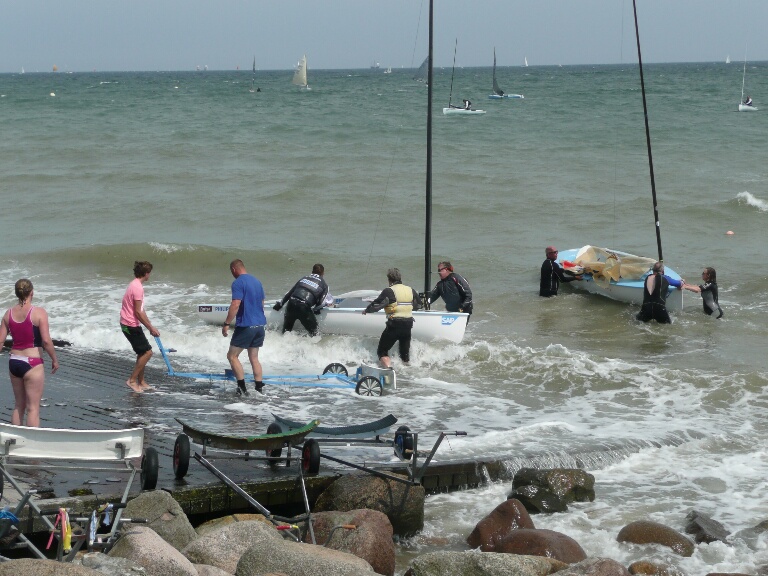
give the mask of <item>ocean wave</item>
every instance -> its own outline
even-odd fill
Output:
[[[768,201],[760,199],[749,192],[745,191],[737,194],[736,198],[740,205],[743,203],[756,208],[762,212],[768,212]]]

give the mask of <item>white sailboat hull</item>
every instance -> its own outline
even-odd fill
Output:
[[[491,94],[487,97],[490,99],[503,99],[507,98],[512,99],[524,99],[524,95],[518,94],[507,94],[501,95],[495,94]]]
[[[759,109],[756,107],[743,104],[739,104],[739,106],[738,110],[741,112],[757,111]]]
[[[386,316],[383,311],[363,315],[362,312],[369,302],[376,298],[380,292],[371,290],[363,290],[344,294],[335,299],[337,308],[323,308],[317,318],[320,332],[328,334],[379,337],[385,328]],[[467,313],[432,311],[417,311],[413,313],[415,321],[412,331],[412,338],[424,341],[445,341],[460,343],[463,339],[469,317]],[[201,304],[197,306],[198,316],[206,323],[220,325],[224,323],[230,304]],[[283,324],[283,311],[275,311],[271,303],[264,307],[268,328],[281,329]],[[304,330],[298,321],[293,329]]]
[[[474,110],[476,109],[469,110],[461,108],[454,108],[448,107],[443,109],[443,115],[473,115],[484,114],[487,113],[483,110]]]
[[[611,280],[609,284],[595,282],[591,275],[584,275],[583,280],[570,282],[566,285],[575,290],[588,292],[618,301],[639,306],[643,303],[643,296],[645,276],[639,279],[629,280],[622,278],[617,282]],[[683,291],[672,287],[666,299],[667,311],[678,311],[683,309]],[[558,254],[558,263],[562,265],[564,261],[575,262],[580,249],[570,249],[562,251]],[[669,267],[665,265],[665,274],[675,279],[680,279],[679,274]],[[625,252],[613,251],[620,256],[634,256]]]

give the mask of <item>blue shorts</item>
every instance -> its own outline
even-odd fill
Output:
[[[237,326],[234,331],[233,335],[230,342],[231,346],[244,349],[249,348],[260,348],[263,344],[265,336],[265,326]]]

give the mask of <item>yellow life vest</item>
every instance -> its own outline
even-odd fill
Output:
[[[388,318],[412,318],[413,304],[413,291],[411,287],[401,284],[395,284],[390,287],[395,294],[396,302],[386,306],[384,310]]]

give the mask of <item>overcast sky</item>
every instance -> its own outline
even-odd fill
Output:
[[[291,69],[305,52],[311,69],[365,68],[377,62],[383,67],[417,67],[427,54],[427,0],[2,0],[0,15],[0,72],[50,71],[55,64],[60,71],[189,70],[206,66],[211,70],[250,69],[255,54],[258,70]],[[435,65],[452,66],[454,43],[458,38],[457,66],[491,66],[495,46],[499,66],[521,65],[526,57],[531,66],[636,62],[631,0],[435,0]],[[748,60],[768,60],[768,0],[637,0],[644,62],[718,62],[730,55],[733,62]]]

